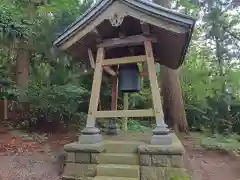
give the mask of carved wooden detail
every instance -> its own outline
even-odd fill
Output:
[[[109,18],[109,20],[112,26],[117,27],[121,25],[126,15],[125,13],[116,13],[112,14]]]

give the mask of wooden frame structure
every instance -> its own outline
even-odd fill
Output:
[[[163,110],[162,110],[160,94],[158,86],[156,71],[152,47],[152,43],[153,39],[143,35],[138,35],[139,42],[134,38],[126,38],[116,44],[114,39],[105,41],[98,46],[96,64],[93,81],[88,115],[87,122],[87,127],[95,127],[96,118],[103,118],[124,117],[148,117],[155,116],[158,124],[162,124],[163,119]],[[153,102],[153,109],[141,110],[125,110],[117,111],[116,106],[116,102],[114,99],[116,99],[116,92],[115,94],[113,89],[113,95],[114,95],[112,105],[112,111],[97,111],[102,77],[103,68],[109,65],[114,65],[132,63],[138,63],[143,62],[147,64],[148,73],[150,82]],[[133,41],[139,44],[143,44],[147,55],[138,56],[126,57],[114,59],[105,59],[104,57],[105,49],[110,47],[113,48],[120,45],[122,46],[132,44]]]
[[[171,139],[168,135],[169,131],[164,121],[163,113],[155,66],[155,62],[159,63],[173,69],[179,68],[183,62],[192,34],[196,19],[165,8],[148,1],[136,0],[100,0],[83,15],[68,27],[64,31],[55,41],[54,45],[58,48],[80,59],[84,63],[88,63],[94,71],[93,81],[86,127],[82,132],[80,143],[97,143],[101,141],[101,136],[100,132],[95,126],[96,118],[133,117],[145,117],[152,116],[156,117],[156,127],[153,131],[152,144],[156,144],[163,143],[167,144],[171,143]],[[127,64],[129,63],[143,63],[143,69],[142,76],[148,76],[150,82],[153,104],[153,109],[137,110],[128,110],[126,105],[123,110],[117,111],[117,77],[118,73],[114,68],[121,64]],[[101,82],[106,73],[113,79],[112,95],[112,103],[111,107],[112,111],[98,111],[98,104],[100,96]],[[166,140],[163,141],[163,135]]]

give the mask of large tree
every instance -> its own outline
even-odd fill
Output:
[[[184,104],[183,101],[181,87],[179,79],[179,69],[176,70],[168,68],[168,67],[161,65],[160,72],[160,79],[161,91],[163,98],[163,109],[165,117],[166,123],[171,127],[173,127],[176,132],[180,131],[184,131],[185,133],[188,129],[188,126],[185,114]],[[171,0],[154,0],[154,2],[162,6],[169,8],[171,7]]]

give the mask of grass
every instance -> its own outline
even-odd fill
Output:
[[[140,122],[140,120],[138,121],[139,120],[135,120],[129,119],[128,122],[128,131],[131,132],[144,132],[142,133],[147,132],[151,132],[153,128],[145,125]],[[122,125],[122,121],[118,121],[118,126],[119,124],[121,128]]]
[[[235,134],[227,135],[216,134],[212,134],[204,133],[199,136],[198,139],[200,146],[206,149],[218,149],[222,150],[231,151],[237,152],[237,154],[240,154],[240,136]]]
[[[131,132],[151,132],[152,130],[152,128],[150,127],[145,126],[140,123],[139,121],[133,120],[129,120],[128,123],[128,130]]]

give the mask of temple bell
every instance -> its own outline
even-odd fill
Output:
[[[136,63],[134,64],[123,64],[119,66],[119,87],[120,91],[124,93],[128,93],[139,92],[140,90],[140,74],[138,65]]]

